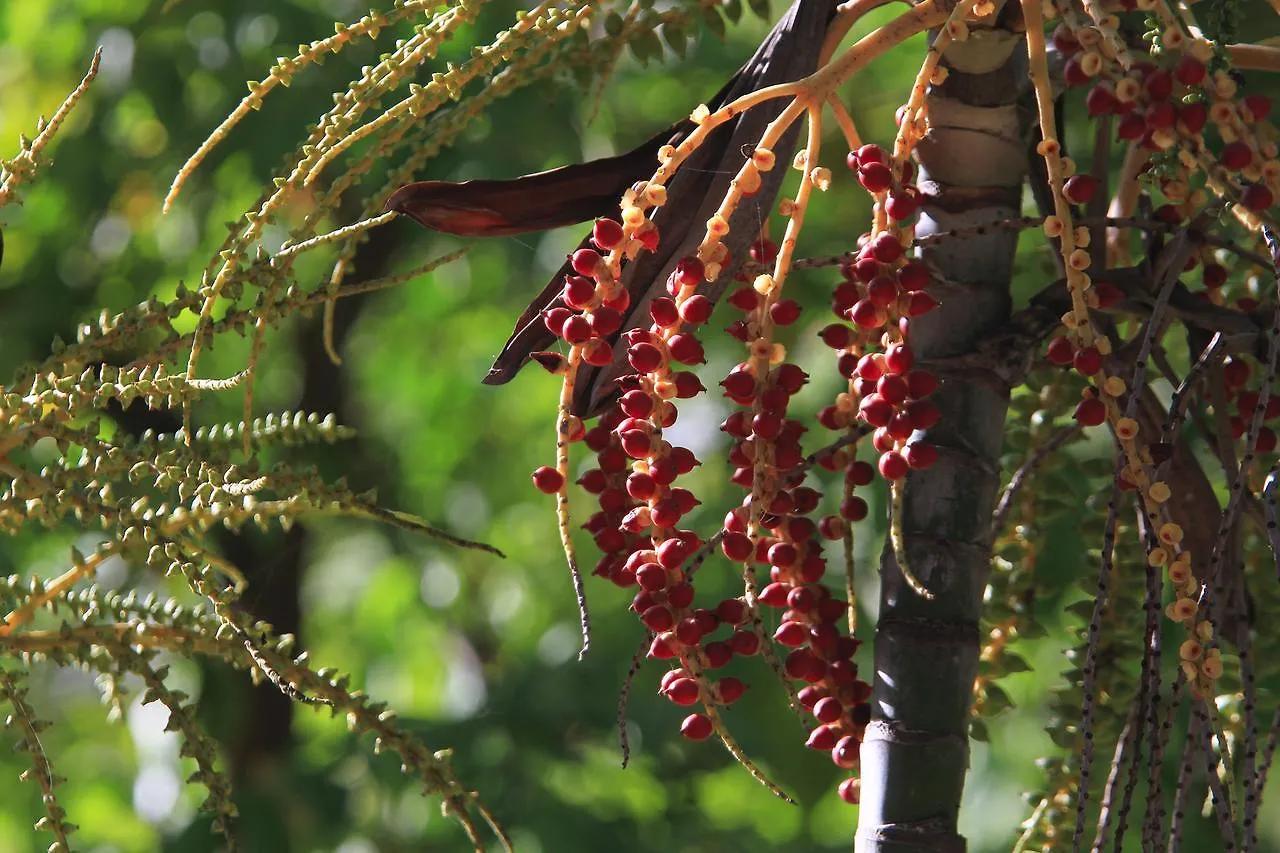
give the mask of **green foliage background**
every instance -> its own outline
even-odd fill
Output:
[[[660,669],[644,666],[631,702],[633,763],[622,771],[614,722],[618,693],[642,628],[625,609],[630,596],[591,578],[594,647],[580,664],[575,607],[556,539],[551,502],[528,486],[528,471],[552,458],[555,380],[529,371],[505,388],[478,384],[515,318],[580,236],[566,231],[480,243],[459,263],[361,303],[332,395],[360,438],[307,452],[329,475],[347,474],[356,488],[378,487],[383,502],[502,548],[509,559],[449,549],[373,524],[325,521],[294,535],[257,536],[252,545],[260,556],[303,547],[301,640],[317,664],[352,672],[353,683],[391,706],[434,747],[453,746],[459,776],[482,794],[524,851],[746,851],[848,849],[856,812],[838,802],[831,762],[802,748],[804,734],[762,666],[744,669],[755,689],[729,718],[746,750],[801,803],[794,809],[768,796],[715,744],[689,745],[677,734],[678,712],[654,694]],[[109,0],[23,0],[0,5],[0,143],[6,151],[77,82],[96,43],[105,45],[102,74],[54,146],[55,163],[19,208],[0,209],[6,251],[0,273],[0,376],[45,353],[56,334],[71,340],[76,324],[197,280],[206,259],[297,138],[374,49],[360,44],[277,92],[212,155],[166,217],[158,207],[174,172],[273,60],[364,11],[347,0],[252,2]],[[292,749],[264,749],[245,757],[239,799],[246,850],[462,850],[466,839],[388,758],[379,757],[323,712],[297,708]],[[501,102],[421,177],[506,177],[624,150],[713,93],[768,27],[747,13],[724,42],[701,35],[685,57],[642,65],[626,55],[600,96],[564,75]],[[60,792],[82,850],[207,850],[215,846],[196,807],[205,792],[180,785],[190,771],[156,707],[130,703],[124,724],[108,725],[91,675],[48,669],[35,676],[32,702],[54,721],[44,745],[67,782]],[[1025,654],[1035,669],[1002,682],[1018,707],[988,723],[992,746],[976,744],[962,827],[976,851],[1008,850],[1026,810],[1018,794],[1039,780],[1033,758],[1052,752],[1041,704],[1061,669],[1071,591],[1036,600],[1051,638]],[[201,715],[215,735],[235,743],[254,722],[241,677],[213,666],[174,659],[177,686],[200,698]],[[274,333],[259,377],[258,412],[296,407],[319,332],[311,321]],[[881,61],[847,95],[866,138],[884,142],[920,54],[908,47]],[[688,443],[706,463],[698,476],[702,529],[712,526],[731,502],[715,399],[681,409]],[[16,781],[26,758],[0,749],[0,853],[45,849],[29,826],[41,812],[37,787]],[[867,223],[866,199],[844,182],[820,200],[802,252],[813,256],[847,249]],[[80,533],[0,541],[0,572],[59,573]],[[834,372],[812,332],[827,321],[816,309],[797,326],[791,346],[815,375],[800,404],[817,409],[835,386]],[[1039,569],[1050,588],[1062,589],[1086,562],[1066,522],[1047,532]],[[400,222],[385,241],[392,270],[456,247],[456,242]],[[467,46],[507,25],[519,4],[495,1],[438,61],[465,59]],[[858,532],[861,599],[872,603],[881,530],[869,521]],[[174,594],[158,580],[116,560],[98,581]],[[221,343],[205,363],[210,375],[226,375],[242,366],[247,346]],[[1048,256],[1023,246],[1023,296],[1047,281]],[[239,397],[202,401],[198,423],[238,419]],[[279,568],[271,557],[247,569],[251,605]],[[809,272],[795,279],[819,307],[833,274]],[[732,352],[722,345],[707,374],[731,366]],[[731,584],[712,562],[699,582]],[[1091,490],[1082,476],[1065,486],[1084,498]],[[863,612],[860,633],[868,641],[875,614]],[[843,147],[834,137],[826,149],[833,168]]]

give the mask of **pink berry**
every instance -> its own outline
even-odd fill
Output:
[[[907,220],[914,216],[919,207],[919,202],[915,196],[904,193],[891,193],[885,203],[885,211],[892,220],[899,222]]]
[[[682,735],[691,740],[700,741],[707,739],[713,732],[713,726],[709,718],[702,714],[691,714],[682,722],[681,729]]]
[[[879,461],[879,469],[882,475],[886,480],[895,481],[901,479],[906,476],[909,467],[905,458],[900,453],[892,450],[881,454]]]
[[[835,764],[845,769],[850,769],[858,765],[860,756],[860,743],[857,738],[849,735],[840,738],[832,750],[832,759]]]
[[[614,220],[601,217],[594,222],[592,241],[601,249],[606,251],[611,250],[621,243],[624,235],[621,224]]]
[[[535,487],[547,494],[557,493],[564,485],[564,477],[554,468],[547,466],[542,466],[534,470],[532,477]]]
[[[573,269],[580,274],[584,276],[591,276],[602,261],[600,254],[594,249],[585,248],[575,251],[571,257],[571,264]]]

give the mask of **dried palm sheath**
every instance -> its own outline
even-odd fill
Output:
[[[507,180],[429,181],[406,185],[391,196],[386,207],[410,216],[426,227],[466,236],[499,236],[554,228],[617,213],[620,196],[632,185],[649,177],[657,167],[657,151],[664,144],[678,145],[695,126],[686,119],[666,129],[629,153]],[[661,237],[658,249],[625,264],[621,277],[632,298],[622,327],[611,343],[631,328],[648,323],[650,302],[664,292],[666,279],[681,258],[694,254],[704,235],[706,220],[716,212],[730,182],[767,127],[788,101],[784,97],[758,105],[717,129],[682,166],[668,185],[668,202],[652,217]],[[796,81],[812,73],[836,4],[833,0],[795,0],[749,60],[707,104],[712,111],[746,93],[780,83]],[[564,277],[572,271],[567,261],[519,318],[513,332],[483,382],[500,385],[511,380],[534,352],[549,349],[558,339],[543,325],[542,312],[561,304]],[[759,192],[735,211],[724,243],[730,254],[718,279],[700,291],[715,302],[745,259],[787,171],[777,167],[763,175]],[[576,385],[572,410],[582,416],[596,414],[617,392],[617,379],[632,372],[623,347],[615,347],[615,362],[605,367],[582,366]],[[794,126],[774,148],[779,165],[791,162],[799,128]]]

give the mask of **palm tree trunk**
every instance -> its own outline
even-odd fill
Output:
[[[862,800],[856,842],[857,853],[952,853],[966,849],[956,826],[969,756],[968,720],[979,651],[979,621],[991,554],[990,523],[999,487],[999,460],[1010,388],[993,373],[959,368],[960,361],[1008,320],[1011,308],[1010,285],[1016,233],[996,228],[985,236],[940,242],[922,251],[940,278],[930,286],[943,307],[912,322],[910,341],[918,364],[929,367],[944,381],[935,398],[943,417],[927,436],[940,450],[940,459],[929,471],[911,473],[906,487],[903,526],[908,566],[936,597],[925,601],[907,586],[888,545],[882,560],[882,588],[876,637],[873,715],[862,749]],[[945,54],[950,76],[927,97],[931,131],[919,148],[920,186],[926,197],[919,236],[1019,215],[1026,161],[1023,130],[1016,102],[1027,73],[1017,3],[1006,6],[994,28],[974,31],[967,42],[953,44]]]

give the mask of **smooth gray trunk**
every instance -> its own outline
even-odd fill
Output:
[[[907,560],[912,571],[936,597],[931,601],[919,597],[905,584],[889,544],[882,560],[882,592],[875,641],[873,715],[862,750],[862,802],[855,846],[858,853],[952,853],[966,848],[956,826],[969,758],[968,722],[979,651],[979,623],[991,556],[990,523],[1000,484],[999,461],[1010,389],[995,374],[960,367],[960,360],[1006,323],[1011,311],[1010,282],[1017,233],[998,228],[986,236],[939,242],[922,253],[942,279],[931,286],[942,307],[912,323],[910,341],[919,364],[935,371],[944,382],[934,398],[943,416],[926,437],[940,448],[939,462],[928,471],[911,473],[907,483],[903,524]],[[919,236],[1019,215],[1026,160],[1025,137],[1016,103],[1026,77],[1022,37],[1005,29],[975,30],[968,43],[954,44],[945,55],[950,77],[928,97],[931,133],[918,149],[921,166],[920,185],[927,197]]]

